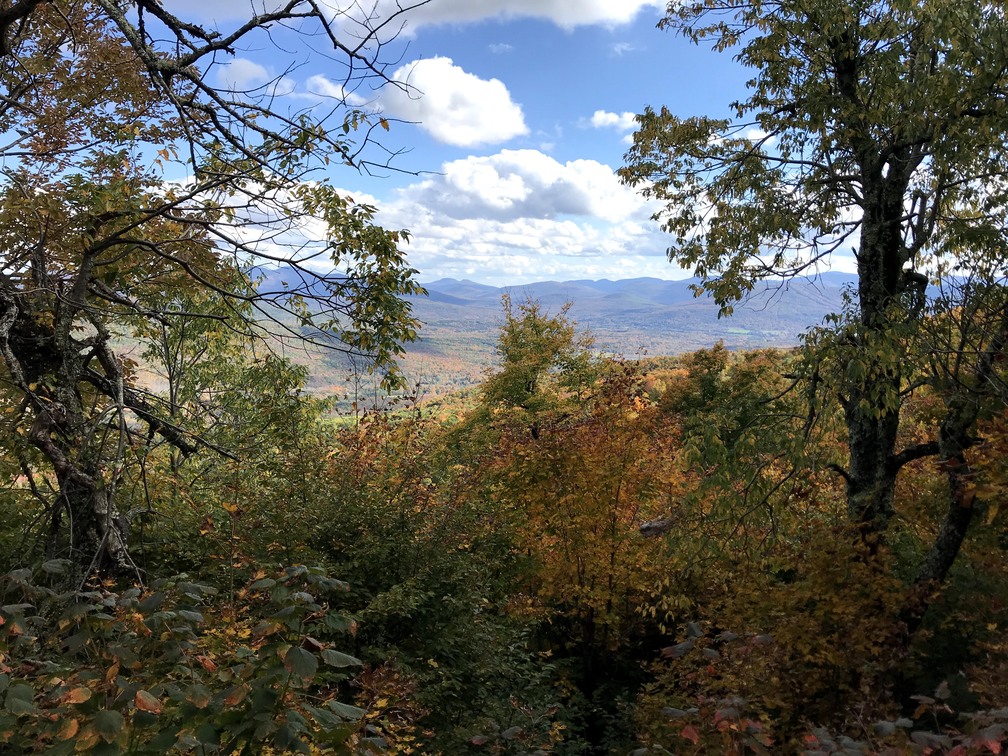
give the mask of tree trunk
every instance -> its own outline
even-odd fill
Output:
[[[886,411],[879,414],[877,408],[866,402],[862,392],[854,392],[845,405],[845,415],[849,439],[849,463],[847,485],[848,516],[851,522],[869,531],[879,532],[885,528],[894,513],[893,500],[896,474],[892,463],[898,427],[898,412]]]
[[[854,338],[864,370],[848,389],[843,404],[848,432],[849,460],[847,483],[848,519],[867,533],[883,531],[894,513],[893,501],[896,473],[893,462],[899,422],[898,400],[901,378],[898,364],[881,351],[891,348],[888,337],[892,328],[893,305],[899,296],[904,250],[901,231],[902,205],[892,197],[902,198],[898,176],[883,177],[877,162],[865,161],[864,176],[865,205],[858,259],[859,320]]]
[[[927,586],[943,581],[959,552],[975,513],[975,495],[972,483],[972,471],[966,457],[966,450],[975,443],[972,435],[984,399],[989,399],[992,384],[991,378],[995,361],[1003,357],[1008,334],[1008,304],[1001,304],[1001,324],[975,365],[971,389],[963,389],[947,403],[947,413],[939,433],[939,456],[947,476],[949,492],[948,508],[944,520],[933,545],[919,567],[915,579],[918,585]]]
[[[26,396],[25,408],[35,415],[26,437],[50,463],[59,491],[50,505],[50,527],[46,551],[49,556],[68,556],[81,570],[124,571],[132,564],[126,546],[126,526],[106,488],[103,473],[102,449],[92,442],[101,436],[86,415],[80,389],[88,362],[98,351],[105,350],[105,334],[100,333],[84,343],[72,337],[72,330],[80,307],[74,306],[75,295],[82,302],[79,292],[71,292],[61,301],[52,302],[38,293],[39,311],[51,315],[52,326],[46,326],[47,317],[38,317],[35,310],[27,308],[11,287],[0,285],[0,351],[12,381]],[[68,544],[60,544],[64,532],[68,540]]]
[[[50,556],[66,555],[79,569],[119,573],[128,571],[132,563],[127,550],[127,528],[106,488],[102,475],[101,460],[92,458],[90,451],[81,443],[84,420],[82,412],[74,412],[55,402],[49,402],[45,408],[38,410],[28,437],[50,462],[56,474],[58,494],[52,505],[50,537],[47,551]],[[59,548],[58,541],[65,522],[69,543]]]

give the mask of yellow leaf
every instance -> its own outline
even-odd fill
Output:
[[[999,513],[1000,504],[992,500],[988,505],[985,521],[985,525],[991,525]]]

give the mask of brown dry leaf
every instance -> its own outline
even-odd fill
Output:
[[[64,703],[77,704],[84,703],[90,699],[92,695],[92,691],[88,688],[84,687],[79,687],[69,691],[64,697]]]
[[[163,710],[163,706],[161,701],[146,690],[141,689],[136,692],[134,702],[137,709],[143,711],[154,714],[160,714]]]
[[[77,719],[73,718],[65,721],[58,734],[58,738],[63,741],[72,739],[76,736],[79,730],[79,723]]]
[[[248,688],[241,686],[236,688],[224,699],[224,703],[228,706],[235,706],[241,703],[246,697],[248,693]]]

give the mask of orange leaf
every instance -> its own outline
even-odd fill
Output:
[[[99,737],[98,733],[92,728],[88,727],[82,734],[78,736],[75,742],[75,751],[80,752],[85,751],[91,748],[98,743]]]
[[[163,706],[160,700],[147,691],[141,689],[136,692],[134,702],[137,709],[143,711],[154,714],[160,714],[163,710]]]
[[[92,694],[91,690],[85,687],[78,687],[68,692],[64,697],[64,703],[77,704],[86,702],[91,698]]]
[[[65,721],[58,734],[58,738],[65,741],[75,737],[79,730],[79,724],[77,719],[72,718],[66,721]]]
[[[687,725],[679,732],[680,736],[689,741],[695,745],[700,741],[700,734],[693,725]]]
[[[248,690],[245,686],[241,686],[234,689],[224,700],[225,704],[230,707],[236,706],[246,698]]]
[[[211,672],[216,671],[217,667],[216,663],[209,657],[204,655],[197,656],[197,659],[201,665],[206,671]]]

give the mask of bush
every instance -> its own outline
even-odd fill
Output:
[[[61,593],[55,587],[70,564],[59,560],[43,564],[37,574],[30,569],[18,569],[0,579],[5,604],[0,610],[0,698],[0,741],[9,751],[60,754],[83,751],[101,754],[187,752],[211,753],[258,752],[265,744],[281,750],[309,753],[309,744],[343,750],[364,743],[360,723],[365,711],[338,701],[342,682],[360,661],[337,650],[333,641],[353,628],[348,620],[329,611],[322,596],[346,590],[346,585],[304,565],[287,568],[274,577],[261,575],[225,603],[212,587],[191,582],[184,576],[155,582],[147,588],[76,590]]]

